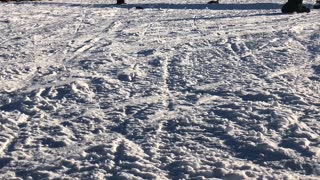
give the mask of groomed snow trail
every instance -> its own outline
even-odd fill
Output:
[[[320,11],[314,10],[308,14],[280,15],[281,6],[285,1],[228,0],[219,5],[208,5],[203,1],[176,1],[175,5],[165,1],[132,1],[123,6],[115,6],[113,1],[68,1],[61,0],[46,2],[0,3],[0,179],[20,178],[25,179],[202,179],[210,178],[235,179],[320,179],[320,25],[319,21]],[[143,11],[134,7],[144,7]]]

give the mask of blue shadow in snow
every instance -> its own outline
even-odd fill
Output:
[[[238,4],[233,3],[227,4],[177,4],[159,3],[145,4],[147,3],[141,4],[127,4],[123,5],[109,4],[100,4],[74,3],[70,3],[48,2],[23,2],[22,4],[45,5],[63,6],[76,7],[100,8],[119,8],[130,9],[134,8],[141,9],[187,9],[200,10],[204,9],[217,10],[264,10],[277,9],[281,9],[282,5],[283,4],[273,3],[250,3],[244,4],[246,3]]]

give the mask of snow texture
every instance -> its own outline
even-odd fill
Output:
[[[221,0],[219,4],[208,4],[202,0],[140,0],[127,0],[127,5],[116,6],[113,0],[55,0],[38,2],[0,3],[0,179],[196,179],[320,179],[320,11],[312,9],[310,14],[281,14],[280,8],[286,0]],[[306,6],[312,7],[313,1],[305,0]]]

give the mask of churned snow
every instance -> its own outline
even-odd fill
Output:
[[[0,3],[0,179],[205,179],[209,178],[228,179],[320,179],[320,10],[312,10],[310,14],[280,14],[281,7],[285,0],[221,0],[219,4],[208,4],[203,0],[131,0],[127,0],[128,5],[116,6],[114,0],[54,0],[50,1],[10,3]],[[309,7],[315,2],[306,0]]]

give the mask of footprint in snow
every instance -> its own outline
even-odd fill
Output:
[[[144,73],[140,70],[137,64],[132,67],[127,68],[122,70],[119,70],[119,72],[117,74],[118,79],[121,81],[133,82],[134,81],[139,77],[143,76]]]

